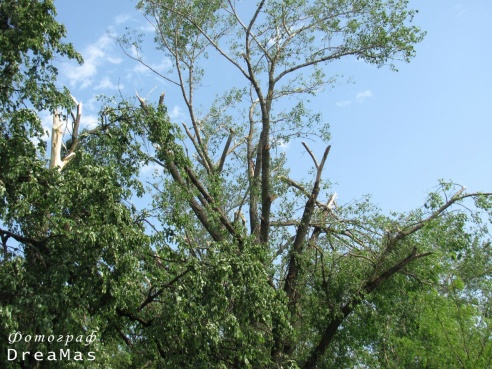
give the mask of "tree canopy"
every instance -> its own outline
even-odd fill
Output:
[[[82,357],[69,363],[74,367],[115,368],[488,368],[491,364],[491,246],[488,228],[492,215],[492,194],[468,191],[458,184],[443,182],[422,207],[402,214],[382,212],[367,198],[340,206],[324,170],[330,161],[329,130],[319,113],[309,110],[309,99],[336,81],[336,63],[351,58],[396,70],[395,61],[409,62],[415,55],[414,47],[426,34],[412,23],[415,13],[404,0],[261,0],[254,4],[240,1],[141,0],[137,6],[155,28],[155,46],[173,65],[166,75],[147,65],[141,35],[132,31],[118,39],[127,55],[151,69],[168,83],[167,94],[179,94],[187,108],[187,121],[179,124],[168,116],[164,92],[156,102],[137,97],[103,99],[99,125],[91,130],[80,128],[82,105],[64,89],[56,88],[55,55],[82,60],[69,43],[64,43],[65,28],[56,22],[52,0],[0,3],[1,34],[0,231],[3,249],[0,267],[0,359],[8,367],[66,367],[64,360],[7,359],[11,332],[33,335],[85,335],[95,331],[98,341],[90,345],[72,341],[68,346]],[[302,178],[293,178],[285,152],[277,149],[288,142],[306,152],[312,164]],[[216,98],[211,98],[207,78],[212,60],[238,77],[232,85],[220,80],[212,86]],[[14,344],[21,351],[55,352],[68,347],[62,342],[25,340]],[[45,139],[38,117],[43,108],[54,114],[49,159],[45,159]],[[157,168],[154,180],[146,189],[138,172],[149,162]],[[142,209],[137,198],[147,191],[152,195],[152,205]],[[327,143],[323,151],[309,143]]]
[[[131,296],[121,291],[133,290],[128,285],[138,280],[139,264],[150,246],[141,225],[125,202],[130,198],[132,190],[141,191],[132,178],[138,171],[136,155],[132,151],[128,127],[110,122],[91,131],[78,129],[83,107],[64,89],[59,89],[56,83],[55,57],[66,57],[83,61],[70,43],[64,43],[65,28],[55,21],[55,9],[52,1],[1,1],[0,8],[1,29],[0,38],[0,104],[0,233],[2,244],[2,255],[0,259],[0,361],[3,368],[33,367],[67,368],[67,362],[59,359],[59,350],[67,348],[65,342],[35,341],[34,336],[88,335],[94,331],[99,340],[90,347],[79,341],[70,345],[73,352],[79,352],[85,359],[90,349],[98,353],[97,367],[109,367],[107,356],[114,362],[114,355],[98,348],[110,347],[117,336],[118,324],[113,318],[114,302],[119,294],[123,300]],[[39,113],[44,109],[53,113],[53,129],[50,136],[50,159],[46,159],[46,140]],[[9,341],[19,331],[25,338],[16,344]],[[9,360],[9,349],[17,349],[18,359]],[[46,355],[58,350],[57,361],[49,360]],[[44,361],[35,360],[34,352],[44,352]],[[33,352],[24,359],[21,352]],[[67,127],[71,133],[63,137]],[[111,136],[106,132],[111,124]],[[128,145],[121,144],[127,138]]]

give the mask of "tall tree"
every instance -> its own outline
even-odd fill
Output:
[[[123,120],[133,120],[153,145],[147,156],[162,170],[155,187],[155,208],[165,229],[154,233],[155,262],[147,267],[150,283],[140,302],[118,312],[135,324],[128,337],[128,345],[147,353],[141,364],[168,367],[338,368],[371,365],[390,368],[396,362],[376,350],[386,347],[380,335],[401,320],[370,323],[378,314],[403,318],[402,308],[412,295],[400,293],[416,289],[425,294],[427,283],[435,284],[442,278],[440,266],[456,253],[472,253],[472,234],[486,238],[478,213],[491,210],[490,194],[468,193],[460,186],[442,183],[442,193],[433,193],[424,207],[405,214],[384,215],[366,200],[339,208],[323,174],[330,150],[329,145],[319,159],[305,142],[301,142],[313,163],[312,179],[304,182],[290,177],[287,159],[277,147],[300,137],[329,137],[319,115],[308,110],[304,98],[335,82],[329,68],[339,60],[353,57],[382,68],[396,60],[409,61],[414,55],[414,46],[425,34],[410,23],[416,12],[408,9],[408,1],[350,0],[260,1],[255,5],[233,1],[141,0],[139,6],[155,28],[155,44],[173,64],[171,74],[158,74],[182,96],[188,114],[187,122],[179,126],[168,119],[163,94],[155,106],[138,96],[138,104],[133,109],[111,110]],[[211,103],[207,76],[208,56],[213,56],[215,65],[239,78]],[[139,35],[129,34],[119,41],[129,56],[152,69],[143,56]],[[459,206],[472,199],[477,200],[474,212]],[[213,85],[220,89],[227,80]],[[390,347],[396,347],[394,335]],[[136,336],[146,339],[132,340]]]

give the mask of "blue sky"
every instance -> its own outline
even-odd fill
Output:
[[[334,88],[322,93],[314,99],[310,109],[322,112],[324,119],[331,125],[332,148],[324,173],[332,182],[342,204],[370,193],[375,203],[386,210],[406,211],[422,205],[428,192],[434,189],[440,178],[449,179],[466,186],[471,191],[492,191],[492,185],[492,74],[491,70],[492,4],[491,0],[410,0],[410,7],[420,10],[413,22],[428,32],[425,40],[416,47],[417,55],[410,64],[397,64],[399,72],[395,73],[386,68],[379,69],[354,60],[347,59],[329,66],[334,73],[342,73],[346,77]],[[100,94],[115,95],[120,91],[128,97],[138,91],[140,95],[157,100],[161,91],[167,91],[166,98],[171,117],[183,121],[184,103],[172,94],[171,87],[160,81],[125,56],[107,32],[121,34],[125,27],[139,27],[146,32],[151,32],[144,18],[134,8],[134,1],[124,0],[85,1],[57,0],[58,18],[68,28],[68,38],[83,55],[86,62],[81,68],[63,61],[60,66],[60,81],[68,86],[76,98],[84,103],[84,125],[96,123],[98,105],[93,96]],[[288,154],[293,166],[292,176],[296,179],[302,178],[307,155],[299,141],[288,146]],[[146,55],[150,63],[163,72],[169,63],[157,52]],[[320,156],[324,148],[319,145],[313,149]],[[350,78],[354,83],[344,83]]]

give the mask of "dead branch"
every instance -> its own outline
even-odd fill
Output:
[[[219,173],[222,172],[225,161],[228,154],[228,151],[231,144],[234,132],[231,130],[225,146],[218,165],[218,171]]]
[[[77,141],[72,142],[72,146],[70,152],[62,159],[61,155],[61,151],[63,144],[63,133],[64,123],[61,119],[60,113],[56,109],[53,114],[53,119],[51,141],[51,152],[50,156],[49,169],[57,168],[61,172],[65,166],[76,156],[74,151],[77,145]],[[81,111],[82,105],[79,103],[77,107],[77,115],[75,123],[80,122]],[[77,128],[78,131],[78,125]]]
[[[314,163],[317,170],[319,169],[319,165],[314,155],[305,142],[302,142],[302,144],[306,149],[311,157]]]

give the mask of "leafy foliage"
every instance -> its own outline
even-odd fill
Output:
[[[71,45],[62,42],[66,29],[55,21],[55,9],[52,1],[2,1],[0,5],[0,168],[0,232],[2,244],[0,271],[0,360],[4,368],[19,367],[67,367],[64,361],[38,361],[33,356],[15,361],[7,361],[7,348],[15,348],[19,352],[55,352],[68,347],[62,342],[38,342],[31,340],[9,345],[10,334],[17,332],[30,336],[41,335],[47,336],[88,335],[94,330],[99,341],[91,346],[75,341],[70,349],[86,355],[94,349],[99,360],[92,367],[107,367],[118,358],[118,344],[114,342],[119,328],[114,318],[115,305],[122,304],[133,295],[125,293],[138,285],[135,281],[142,279],[140,263],[150,246],[141,224],[127,202],[133,191],[142,192],[141,186],[135,179],[140,161],[128,125],[105,121],[96,130],[79,132],[80,110],[72,123],[72,135],[64,144],[71,151],[77,150],[75,159],[64,169],[52,166],[45,159],[44,133],[38,113],[42,110],[71,109],[74,103],[67,90],[58,90],[55,83],[57,71],[53,64],[55,56],[81,59]],[[121,145],[126,138],[127,145]]]
[[[492,214],[491,194],[468,193],[459,185],[442,182],[423,207],[404,214],[385,214],[366,198],[340,207],[322,171],[330,153],[329,145],[319,159],[306,143],[302,143],[314,167],[303,180],[292,178],[282,144],[298,145],[301,138],[329,139],[327,126],[319,115],[309,111],[307,98],[335,81],[327,66],[349,56],[381,67],[397,60],[409,61],[424,33],[410,23],[416,12],[408,9],[407,1],[354,0],[260,1],[255,5],[232,1],[144,0],[137,5],[156,27],[156,47],[172,60],[172,73],[162,76],[181,94],[188,110],[188,121],[180,126],[169,118],[162,94],[156,105],[144,100],[105,100],[97,129],[80,130],[81,105],[55,88],[54,55],[80,58],[69,44],[62,44],[63,28],[54,21],[51,1],[28,1],[47,21],[33,26],[25,6],[14,10],[12,1],[0,4],[5,25],[29,41],[9,42],[1,33],[3,62],[0,152],[0,210],[3,253],[0,266],[0,359],[10,367],[66,367],[66,362],[5,361],[8,333],[75,335],[97,330],[98,342],[88,347],[76,341],[70,347],[84,353],[95,350],[97,361],[69,363],[74,367],[193,368],[488,368],[492,359],[490,308],[491,287],[490,246],[486,217]],[[217,99],[199,98],[207,73],[205,60],[210,55],[243,78],[241,84],[219,93]],[[154,165],[158,172],[149,190],[154,198],[151,208],[138,210],[131,202],[146,191],[138,177],[142,165]],[[46,107],[54,113],[53,130],[51,160],[45,161],[38,112]],[[23,342],[17,347],[22,351],[56,351],[65,346],[59,342]],[[138,52],[127,54],[144,64],[139,36],[131,33],[121,38],[121,45]],[[71,128],[69,137],[54,134],[63,124]],[[16,73],[9,78],[8,66]],[[68,109],[65,117],[57,109]]]

